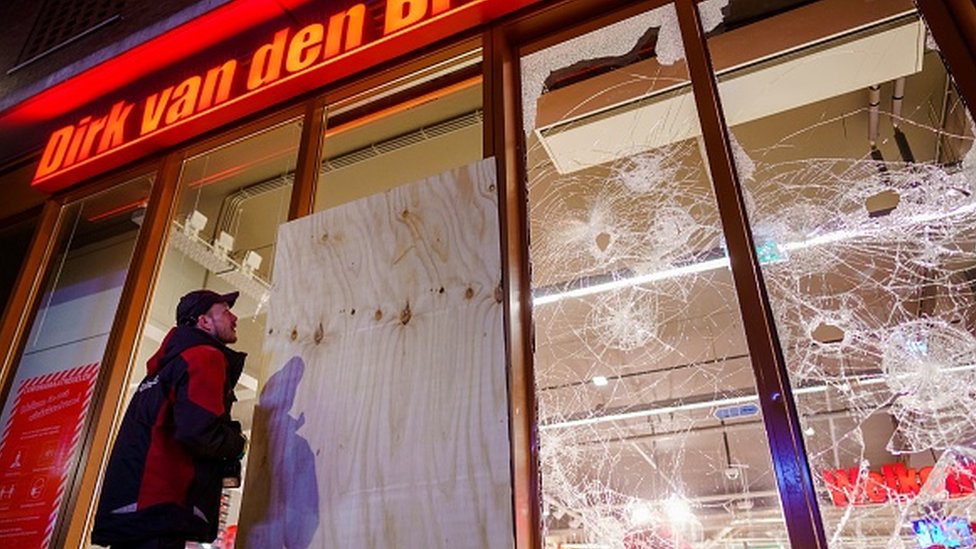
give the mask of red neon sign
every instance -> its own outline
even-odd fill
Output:
[[[121,99],[103,112],[90,113],[56,130],[49,136],[32,183],[34,187],[50,192],[64,188],[85,178],[183,140],[365,68],[501,16],[538,0],[386,0],[382,29],[368,28],[374,21],[367,16],[365,3],[358,3],[296,30],[290,27],[281,28],[239,62],[237,58],[225,59],[198,73],[137,99]]]

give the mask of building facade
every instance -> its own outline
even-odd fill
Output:
[[[320,391],[292,394],[283,410],[311,451],[316,513],[306,546],[416,547],[397,532],[423,532],[428,546],[521,548],[974,547],[976,451],[976,130],[976,7],[964,0],[398,0],[73,1],[5,3],[0,52],[0,180],[10,191],[0,209],[6,307],[0,328],[0,539],[19,547],[86,547],[106,458],[124,407],[170,325],[178,298],[190,289],[240,290],[240,347],[249,353],[235,412],[259,447],[284,373],[296,370],[275,354],[282,340],[319,346],[344,336],[334,318],[284,323],[282,311],[359,294],[340,310],[364,355],[386,346],[384,330],[429,322],[436,327],[411,366],[443,352],[498,357],[496,370],[417,368],[408,374],[380,368],[345,388],[306,356],[302,371]],[[466,285],[439,270],[424,284],[398,275],[374,293],[377,278],[341,254],[316,261],[299,243],[310,226],[366,264],[393,249],[396,262],[426,246],[438,266],[477,247],[495,282]],[[258,510],[277,500],[266,480],[298,474],[255,450],[242,488],[227,490],[219,547],[250,546]],[[465,418],[371,469],[337,471],[362,439],[402,442],[361,411],[382,413],[427,437],[426,417]],[[498,331],[469,339],[448,337],[437,295],[495,306]],[[484,224],[465,213],[469,195],[446,192],[471,173],[489,200]],[[327,426],[314,415],[341,397],[369,404],[327,408],[361,428],[356,434]],[[413,219],[416,211],[454,213],[456,228],[442,234]],[[357,533],[327,518],[379,508],[387,521],[356,520]],[[417,464],[400,478],[391,462]]]

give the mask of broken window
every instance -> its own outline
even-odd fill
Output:
[[[760,15],[712,34],[709,43],[755,241],[804,430],[806,448],[830,547],[972,547],[973,441],[976,431],[973,385],[976,362],[974,278],[976,263],[976,201],[973,197],[976,167],[972,124],[937,53],[927,46],[926,29],[910,0],[868,1],[822,0]],[[732,0],[723,13],[742,3]]]
[[[753,374],[711,184],[703,156],[698,122],[674,7],[668,5],[526,55],[521,59],[536,349],[535,356],[543,510],[546,547],[672,548],[786,544],[786,533],[756,394]],[[712,16],[713,29],[722,20]]]

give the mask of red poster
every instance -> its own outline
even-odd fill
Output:
[[[64,491],[69,465],[78,446],[83,420],[90,402],[95,379],[98,371],[98,364],[91,364],[56,373],[27,379],[19,386],[10,416],[0,439],[0,547],[45,548],[49,543]]]

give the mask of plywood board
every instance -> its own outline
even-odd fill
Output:
[[[277,369],[264,384],[255,416],[238,543],[245,548],[496,548],[513,546],[507,392],[504,353],[497,192],[493,161],[489,159],[430,179],[359,200],[281,226],[266,338]]]

